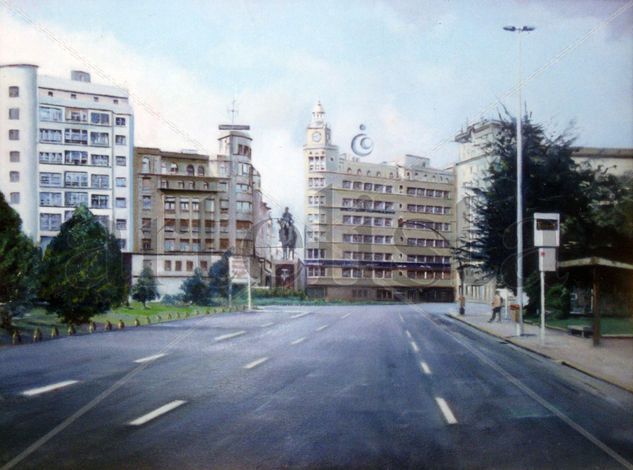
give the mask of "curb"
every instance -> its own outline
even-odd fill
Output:
[[[633,387],[629,386],[611,378],[606,377],[593,371],[591,371],[579,365],[569,361],[556,358],[543,352],[526,345],[519,343],[511,338],[500,335],[495,332],[471,323],[453,314],[445,314],[448,316],[461,322],[462,323],[487,334],[507,341],[516,346],[558,363],[576,370],[594,378],[615,386],[633,394]]]

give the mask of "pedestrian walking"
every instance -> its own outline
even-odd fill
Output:
[[[491,304],[492,306],[492,315],[488,322],[490,322],[494,321],[496,316],[498,322],[501,322],[501,312],[502,300],[499,294],[499,291],[496,291]]]

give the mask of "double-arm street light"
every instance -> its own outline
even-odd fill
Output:
[[[457,250],[446,236],[439,231],[433,228],[433,221],[420,219],[410,219],[398,218],[398,227],[402,229],[406,225],[415,225],[427,230],[429,230],[441,237],[446,242],[453,253],[457,253]],[[460,296],[465,296],[464,287],[464,266],[460,257],[455,255],[458,265],[457,271],[458,271],[460,279]],[[460,300],[460,315],[465,315],[464,306]]]
[[[506,31],[518,33],[518,88],[517,92],[518,96],[518,105],[516,119],[517,172],[517,196],[516,219],[517,243],[517,295],[519,307],[519,315],[516,325],[516,334],[519,336],[523,334],[523,244],[522,219],[523,217],[522,182],[523,177],[522,138],[521,124],[522,118],[522,95],[521,91],[522,87],[522,48],[521,33],[534,31],[536,27],[528,26],[506,26],[502,28]]]

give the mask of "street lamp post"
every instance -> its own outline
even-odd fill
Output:
[[[516,119],[517,170],[517,196],[516,219],[517,243],[517,295],[519,307],[519,316],[516,325],[516,335],[520,337],[523,333],[523,255],[523,241],[522,222],[523,214],[522,181],[523,177],[522,134],[521,128],[522,120],[521,114],[522,102],[522,46],[521,33],[533,31],[536,29],[530,26],[506,26],[502,28],[506,31],[518,33],[518,105]]]

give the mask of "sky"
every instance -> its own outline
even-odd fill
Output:
[[[605,147],[633,147],[633,0],[432,1],[414,0],[320,1],[160,1],[0,0],[0,63],[35,63],[43,74],[68,77],[72,68],[91,72],[93,82],[116,85],[129,90],[136,120],[135,144],[173,150],[192,149],[211,154],[217,153],[217,125],[232,121],[227,111],[235,98],[239,111],[236,123],[251,125],[254,164],[261,171],[265,196],[277,218],[288,205],[299,223],[303,223],[303,145],[314,102],[322,101],[334,140],[342,152],[350,152],[350,142],[362,123],[376,146],[366,161],[393,161],[408,153],[430,157],[433,166],[444,168],[456,161],[458,149],[453,140],[458,130],[482,117],[493,118],[505,106],[513,112],[517,106],[518,34],[502,31],[505,25],[531,25],[537,30],[523,36],[523,98],[534,119],[553,132],[563,131],[573,122],[578,145]]]

